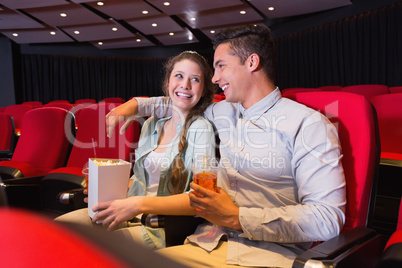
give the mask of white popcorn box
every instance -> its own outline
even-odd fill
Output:
[[[131,167],[131,163],[118,159],[89,158],[88,192],[88,213],[91,218],[96,214],[91,210],[96,203],[126,198]]]

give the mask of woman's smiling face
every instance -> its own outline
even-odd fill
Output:
[[[185,116],[196,105],[202,96],[203,92],[204,84],[204,75],[199,65],[195,62],[188,59],[183,59],[175,64],[173,69],[169,77],[169,84],[168,88],[169,94],[174,106],[176,106]]]

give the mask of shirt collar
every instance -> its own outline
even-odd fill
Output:
[[[261,115],[268,111],[270,108],[274,106],[276,102],[277,102],[281,99],[281,95],[280,91],[278,87],[276,87],[276,89],[265,97],[256,103],[248,109],[246,109],[240,104],[238,104],[239,108],[239,113],[240,111],[239,117],[246,119],[251,119],[249,118],[257,115]]]
[[[153,133],[161,133],[162,130],[165,122],[171,118],[173,116],[169,116],[164,118],[159,119],[157,123],[155,129]],[[183,126],[184,122],[183,120],[181,123],[176,126],[177,133],[181,133],[180,132]]]

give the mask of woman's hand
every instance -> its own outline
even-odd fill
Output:
[[[135,119],[135,115],[137,114],[138,110],[138,104],[137,100],[134,98],[116,107],[109,112],[106,116],[107,131],[107,135],[109,138],[112,136],[114,129],[121,121],[125,121],[124,125],[122,126],[120,130],[120,134],[123,134],[126,130],[132,123]]]
[[[84,189],[83,192],[83,194],[87,195],[84,199],[84,202],[87,203],[88,203],[88,193],[88,189]]]
[[[141,206],[141,196],[134,196],[128,198],[99,203],[98,203],[91,209],[95,212],[97,212],[92,219],[92,222],[96,223],[101,224],[109,231],[114,230],[119,224],[123,222],[131,219],[137,215],[141,213],[139,209]]]
[[[219,192],[215,192],[202,187],[193,182],[190,185],[190,187],[203,196],[196,195],[193,191],[189,193],[190,201],[190,205],[196,209],[196,215],[200,217],[204,218],[212,223],[220,226],[227,227],[238,230],[242,230],[239,220],[239,209],[233,202],[228,194],[223,190],[219,188]]]

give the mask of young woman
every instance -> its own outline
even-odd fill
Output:
[[[165,245],[163,229],[151,229],[141,226],[132,226],[128,228],[120,229],[130,225],[127,221],[143,213],[174,215],[195,215],[195,210],[190,205],[188,194],[189,184],[193,179],[189,168],[196,157],[215,157],[215,137],[212,125],[202,117],[205,109],[211,104],[214,94],[214,86],[211,81],[212,71],[204,58],[196,52],[186,51],[170,59],[165,66],[164,91],[171,99],[172,113],[170,117],[162,118],[150,117],[143,125],[139,142],[131,185],[126,198],[97,204],[91,209],[97,213],[92,219],[93,223],[101,224],[109,230],[119,229],[135,239],[140,237],[144,244],[152,248],[161,248]],[[83,209],[60,216],[55,220],[72,222],[91,223],[87,211]]]

